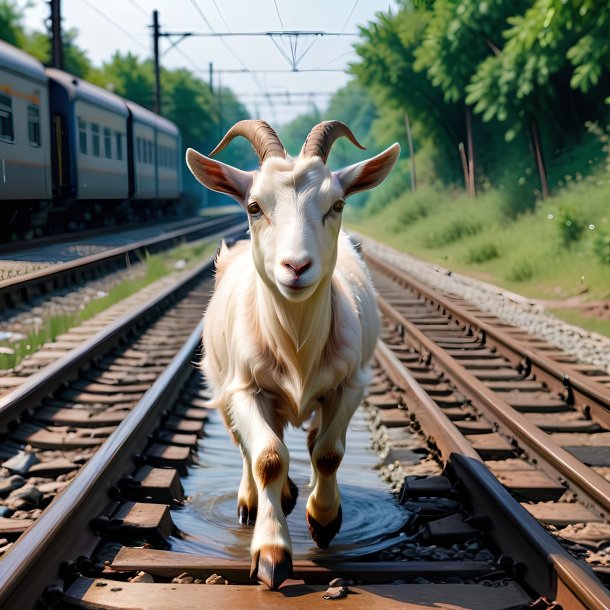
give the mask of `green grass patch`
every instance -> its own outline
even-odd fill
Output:
[[[73,315],[57,315],[44,320],[41,325],[22,339],[14,342],[0,341],[0,348],[10,348],[14,353],[0,353],[0,370],[7,370],[15,367],[25,358],[39,350],[46,343],[54,341],[62,334],[66,333],[69,329],[90,319],[114,305],[118,303],[179,268],[189,268],[214,253],[217,246],[216,242],[202,241],[191,244],[181,245],[165,253],[152,255],[146,254],[142,262],[145,266],[145,272],[143,276],[122,281],[111,289],[107,295],[87,303],[84,308]]]
[[[546,300],[559,300],[578,295],[593,300],[610,298],[609,265],[606,261],[610,259],[610,173],[601,170],[581,180],[571,182],[548,200],[538,201],[534,209],[512,217],[503,210],[506,194],[502,189],[491,189],[472,200],[461,192],[424,186],[415,194],[407,192],[396,198],[378,214],[364,213],[347,217],[348,225],[354,229],[422,259],[497,285],[535,299]]]
[[[484,242],[479,244],[474,245],[468,249],[466,259],[468,263],[480,264],[494,259],[499,257],[500,253],[495,243],[489,242]]]

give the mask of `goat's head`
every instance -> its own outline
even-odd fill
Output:
[[[289,300],[295,302],[303,301],[311,296],[324,280],[332,277],[337,255],[337,242],[345,200],[349,195],[372,188],[384,180],[398,158],[401,147],[396,143],[375,157],[333,172],[327,168],[326,161],[333,143],[338,137],[345,136],[355,145],[362,148],[346,125],[338,121],[326,121],[312,128],[297,159],[288,156],[276,132],[265,121],[247,120],[234,125],[210,155],[218,153],[236,136],[240,135],[250,140],[262,163],[257,171],[246,172],[204,156],[192,149],[187,149],[186,162],[196,178],[209,189],[227,194],[237,201],[248,214],[255,267],[265,283]]]

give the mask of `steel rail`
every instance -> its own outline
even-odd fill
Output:
[[[41,400],[49,395],[91,362],[111,350],[136,326],[146,321],[154,312],[172,302],[211,268],[213,256],[199,264],[184,277],[177,285],[171,286],[114,323],[100,331],[81,345],[40,371],[30,376],[20,385],[0,398],[0,432],[5,431],[24,413],[39,406]],[[246,224],[237,227],[232,234],[242,231]]]
[[[510,432],[531,455],[538,458],[538,466],[556,479],[559,472],[592,505],[595,510],[606,518],[610,512],[610,482],[584,464],[557,443],[549,436],[486,386],[464,367],[457,362],[413,324],[397,311],[382,297],[378,297],[378,303],[381,311],[387,318],[405,329],[405,341],[430,354],[435,363],[448,374],[455,386],[467,396],[474,398],[474,405],[479,408],[493,421],[502,422],[506,430]]]
[[[480,513],[493,516],[489,532],[500,545],[503,553],[527,567],[522,579],[537,593],[557,601],[566,609],[577,610],[610,610],[610,594],[597,578],[591,569],[571,556],[509,493],[488,469],[484,462],[455,426],[417,382],[411,374],[387,345],[380,341],[377,346],[376,358],[403,395],[409,412],[415,415],[428,439],[437,447],[448,470],[455,473]]]
[[[171,363],[117,428],[61,494],[55,498],[38,520],[22,535],[0,564],[0,609],[33,608],[49,583],[55,584],[57,594],[61,593],[62,584],[59,572],[59,562],[90,556],[100,538],[90,528],[91,519],[101,513],[101,508],[111,502],[110,491],[119,479],[130,473],[134,466],[133,456],[144,448],[154,430],[159,424],[159,418],[176,397],[192,370],[193,355],[199,347],[203,325],[202,320]],[[209,260],[206,264],[210,270],[213,263]]]
[[[515,357],[530,361],[537,378],[550,384],[554,384],[569,388],[591,407],[591,415],[605,427],[610,428],[610,392],[603,386],[593,381],[567,365],[560,366],[557,362],[517,341],[500,330],[453,303],[447,298],[377,256],[366,252],[365,257],[371,266],[375,266],[387,275],[392,276],[411,287],[431,302],[439,305],[454,318],[485,334],[486,340],[490,339],[507,350]]]
[[[204,232],[221,231],[226,229],[233,224],[240,215],[234,214],[228,216],[224,216],[205,221],[193,227],[176,229],[162,236],[156,236],[87,256],[69,262],[61,263],[23,275],[0,281],[0,300],[14,299],[14,295],[19,294],[27,299],[28,291],[79,274],[81,275],[96,267],[110,264],[116,261],[123,261],[127,257],[135,256],[137,252],[146,250],[153,251],[164,247],[179,239],[192,239]]]

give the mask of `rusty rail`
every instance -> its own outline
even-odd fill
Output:
[[[203,326],[203,320],[193,332],[179,353],[137,405],[84,467],[62,494],[53,501],[42,515],[18,541],[1,563],[0,578],[0,609],[32,608],[40,597],[46,595],[52,597],[61,593],[62,589],[58,563],[80,556],[88,557],[99,540],[89,525],[92,518],[99,513],[100,508],[111,501],[110,492],[112,485],[133,468],[133,457],[138,448],[143,448],[167,406],[174,400],[192,369],[192,358],[199,345]],[[212,261],[207,261],[208,269]]]
[[[545,433],[491,390],[438,346],[413,324],[398,312],[380,296],[378,300],[381,311],[387,318],[400,325],[405,329],[405,340],[420,347],[432,356],[434,360],[449,376],[455,385],[468,396],[476,397],[477,404],[493,421],[500,421],[531,454],[539,459],[539,466],[544,469],[548,464],[553,475],[558,472],[580,491],[598,511],[607,516],[610,512],[610,482],[586,466],[575,457],[556,443]]]
[[[528,359],[537,378],[552,386],[569,388],[587,402],[591,408],[591,416],[610,429],[610,397],[606,388],[566,365],[561,366],[552,359],[529,348],[495,327],[478,318],[467,311],[457,306],[444,296],[378,257],[367,252],[365,256],[369,264],[378,268],[391,277],[397,278],[400,282],[409,286],[428,300],[443,309],[455,319],[485,335],[487,341],[491,340],[519,360]]]
[[[422,389],[405,367],[385,344],[379,343],[375,354],[384,369],[403,394],[408,408],[416,417],[425,433],[439,449],[443,461],[464,485],[478,510],[493,517],[491,533],[515,560],[527,567],[523,579],[537,592],[557,601],[566,609],[599,610],[610,608],[610,595],[590,569],[567,553],[507,491],[487,468],[483,461],[453,424],[436,404]]]

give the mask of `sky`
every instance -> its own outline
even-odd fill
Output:
[[[298,37],[294,56],[302,58],[298,64],[299,72],[291,72],[291,66],[274,42],[291,58],[295,39],[285,35],[280,37],[258,36],[203,37],[193,35],[183,39],[178,36],[160,38],[161,65],[167,68],[185,67],[207,82],[209,78],[209,63],[213,63],[213,84],[231,88],[246,106],[253,118],[262,118],[275,125],[285,124],[297,116],[312,109],[312,103],[324,109],[331,93],[347,83],[350,77],[344,70],[357,58],[352,46],[357,40],[358,25],[366,25],[378,12],[396,11],[396,0],[102,0],[62,0],[62,27],[66,30],[74,28],[78,31],[77,43],[96,66],[110,59],[114,51],[133,52],[142,59],[152,57],[152,12],[158,10],[161,33],[172,34],[310,31],[340,33],[344,36]],[[26,0],[18,0],[24,11],[26,27],[42,31],[49,12],[48,2],[38,0],[28,9]]]

